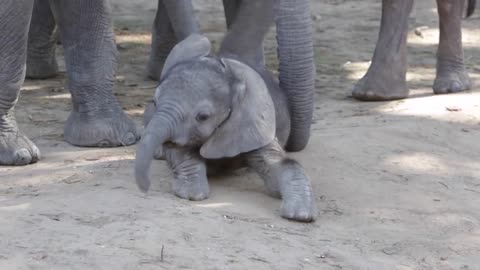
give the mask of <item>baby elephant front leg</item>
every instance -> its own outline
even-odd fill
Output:
[[[276,140],[271,144],[247,154],[247,162],[264,180],[269,193],[274,196],[278,196],[282,197],[281,215],[285,218],[299,221],[310,222],[314,220],[316,211],[315,202],[311,181],[300,164],[295,160],[286,158],[283,150]]]
[[[172,187],[175,195],[181,198],[189,200],[198,201],[208,198],[209,194],[209,187],[206,172],[206,167],[204,159],[197,153],[191,149],[183,148],[165,148],[165,153],[167,161],[174,173],[174,178]]]

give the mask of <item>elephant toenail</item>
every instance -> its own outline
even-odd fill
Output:
[[[452,81],[451,87],[451,91],[453,92],[457,92],[461,91],[461,86],[459,82],[455,81],[453,83]]]
[[[353,95],[355,97],[361,97],[365,95],[366,94],[359,89],[355,89],[357,90],[354,90]]]
[[[448,91],[448,86],[447,88],[446,84],[440,84],[438,87],[438,91],[444,93]]]
[[[14,153],[15,159],[15,164],[20,165],[26,165],[30,163],[32,159],[30,152],[26,149],[25,148],[21,148]]]
[[[103,140],[99,142],[98,145],[100,147],[107,147],[111,146],[111,143],[107,140]]]
[[[124,137],[122,141],[123,144],[126,145],[130,145],[135,143],[137,139],[137,136],[131,132],[128,132]]]
[[[304,211],[300,211],[297,216],[298,219],[304,221],[310,221],[312,220],[312,216],[308,211],[302,210]]]
[[[35,146],[31,149],[32,153],[32,158],[31,163],[34,163],[41,159],[41,155],[39,149]]]

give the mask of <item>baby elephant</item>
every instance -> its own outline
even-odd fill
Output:
[[[303,168],[296,161],[287,158],[283,149],[290,133],[290,116],[285,93],[281,90],[273,75],[264,69],[256,71],[242,62],[228,58],[217,58],[209,56],[211,45],[207,38],[195,33],[175,46],[167,58],[153,102],[145,111],[146,131],[137,149],[135,164],[135,173],[137,185],[143,192],[147,192],[150,186],[149,168],[153,158],[161,152],[174,172],[173,192],[179,197],[191,200],[205,200],[209,195],[207,168],[211,169],[226,166],[233,168],[233,164],[250,167],[260,175],[264,181],[269,194],[282,198],[281,215],[288,219],[309,222],[314,220],[316,211],[311,183]]]

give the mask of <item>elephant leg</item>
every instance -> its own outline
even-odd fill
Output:
[[[226,21],[227,27],[227,29],[230,29],[233,23],[234,22],[240,8],[241,2],[241,0],[223,0],[223,4]]]
[[[181,198],[194,201],[198,201],[206,199],[209,197],[209,187],[207,178],[205,160],[196,151],[187,148],[168,147],[164,148],[166,159],[169,165],[173,169],[174,177],[172,188],[175,195]]]
[[[465,1],[463,0],[437,0],[439,18],[440,22],[440,39],[437,54],[437,72],[433,87],[435,94],[441,94],[458,92],[470,89],[472,84],[464,65],[464,58],[462,44],[461,24]]]
[[[50,7],[49,1],[41,0],[34,0],[34,5],[29,34],[28,39],[27,68],[26,73],[26,78],[37,79],[44,79],[56,76],[58,72],[58,65],[55,57],[55,53],[57,38],[57,32],[56,23]]]
[[[162,0],[158,0],[158,6],[152,30],[152,39],[150,56],[147,68],[147,74],[149,78],[158,81],[160,78],[160,76],[163,66],[168,55],[177,42],[173,28],[171,24],[165,7]]]
[[[260,149],[248,153],[246,156],[248,166],[254,169],[263,179],[268,193],[273,196],[282,198],[281,214],[284,218],[301,221],[310,222],[314,220],[316,214],[315,200],[310,180],[301,165],[294,160],[286,158],[284,151],[276,140],[275,141]]]
[[[38,149],[18,128],[14,115],[14,106],[17,102],[22,84],[24,80],[27,49],[28,30],[30,22],[33,5],[33,0],[3,0],[0,4],[0,113],[0,165],[25,165],[36,162],[40,157],[40,153]]]
[[[273,12],[274,0],[259,1],[249,0],[224,0],[223,2],[228,30],[229,30],[222,43],[219,51],[219,55],[235,58],[239,58],[243,62],[255,67],[263,67],[265,64],[263,46],[264,37],[273,23]]]
[[[122,110],[112,91],[115,82],[116,54],[116,49],[112,27],[110,1],[101,0],[51,0],[52,9],[57,16],[57,22],[61,33],[64,48],[68,80],[68,87],[72,96],[73,109],[65,125],[64,136],[67,142],[79,146],[90,146],[109,147],[134,144],[139,137],[135,124]]]
[[[231,29],[233,24],[236,20],[238,14],[241,8],[242,4],[242,0],[223,0],[224,11],[227,25],[227,29],[229,30]],[[254,57],[255,66],[260,67],[265,65],[264,54],[263,41],[262,39],[261,43],[256,50]]]
[[[366,74],[358,81],[353,90],[352,94],[355,99],[366,101],[377,101],[401,99],[408,96],[409,90],[406,83],[407,61],[407,43],[408,21],[413,4],[413,0],[383,0],[382,5],[382,17],[379,37],[376,46],[372,62]]]
[[[191,0],[159,0],[157,11],[152,30],[152,37],[151,52],[149,62],[147,68],[148,77],[154,80],[159,80],[162,69],[166,59],[172,48],[179,42],[187,37],[191,34],[200,32],[199,27],[194,18],[193,8]]]

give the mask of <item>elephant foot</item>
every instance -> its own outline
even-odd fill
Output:
[[[165,157],[169,165],[173,169],[174,175],[174,179],[172,185],[173,192],[176,196],[187,200],[198,201],[204,200],[208,198],[210,193],[206,171],[206,165],[204,160],[197,154],[198,150],[186,148],[165,145],[164,152]]]
[[[46,79],[51,78],[57,76],[58,72],[58,65],[55,56],[46,59],[42,59],[29,56],[27,61],[26,78],[33,79]]]
[[[296,161],[290,160],[284,160],[282,165],[281,180],[281,191],[282,195],[281,216],[288,219],[304,222],[311,222],[315,220],[316,216],[316,210],[312,187],[309,179],[300,165]]]
[[[208,198],[210,193],[208,182],[207,180],[201,180],[196,178],[192,179],[182,179],[176,178],[173,183],[172,187],[174,194],[178,197],[188,200],[195,201],[199,201],[204,200]]]
[[[403,99],[408,97],[409,91],[405,80],[392,78],[395,72],[390,69],[387,70],[379,68],[371,68],[356,84],[352,92],[352,95],[355,99],[363,101],[385,101]]]
[[[111,110],[104,110],[93,112],[82,112],[72,111],[66,123],[64,130],[64,136],[66,141],[71,144],[76,146],[93,147],[106,147],[125,146],[135,144],[140,137],[135,124],[131,119],[127,117],[125,113],[119,107]]]
[[[37,162],[40,158],[40,151],[36,146],[27,136],[22,133],[17,129],[6,131],[0,131],[0,165],[17,166],[27,165],[33,163]]]
[[[459,66],[450,64],[445,62],[440,62],[437,66],[437,74],[434,82],[433,89],[435,94],[440,94],[455,93],[464,91],[469,90],[472,86],[472,82],[469,77],[468,73],[463,65]]]

